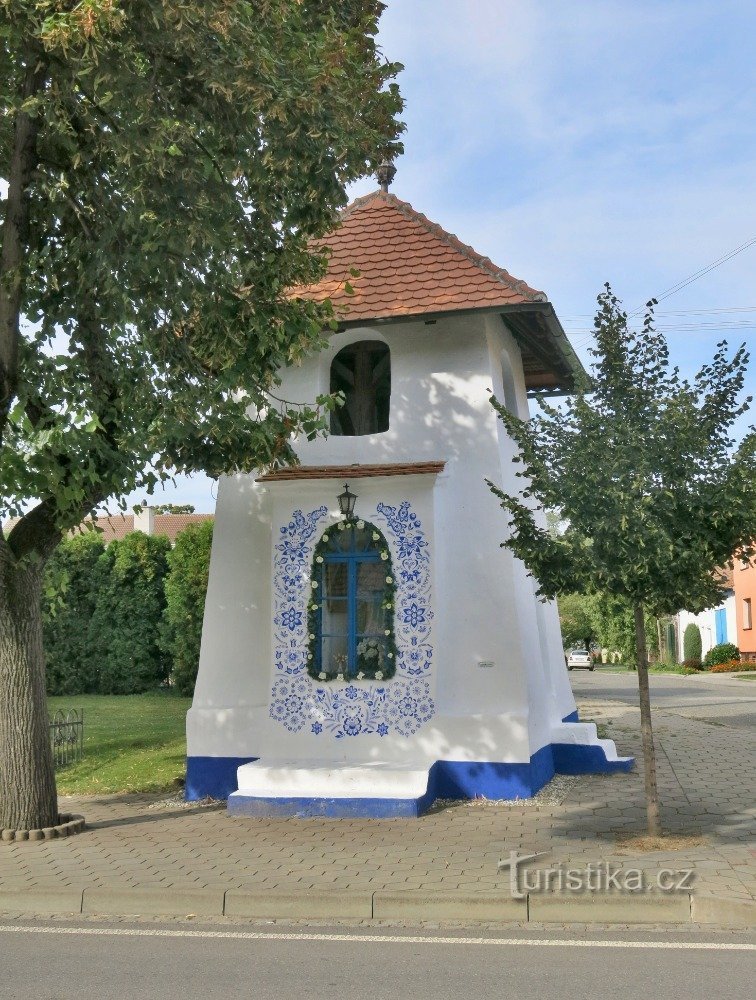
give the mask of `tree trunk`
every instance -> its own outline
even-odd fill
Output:
[[[660,808],[656,776],[656,760],[652,727],[644,614],[642,605],[636,605],[634,610],[635,624],[637,666],[644,772],[648,833],[652,836],[662,836]]]
[[[42,636],[41,597],[44,560],[32,555],[17,563],[6,544],[0,544],[0,828],[33,829],[48,827],[58,822],[57,796],[52,751],[50,746],[46,700],[45,667]]]

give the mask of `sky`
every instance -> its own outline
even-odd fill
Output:
[[[756,390],[756,129],[756,60],[753,56],[756,4],[721,0],[388,0],[379,38],[385,56],[406,66],[398,80],[405,102],[405,153],[398,161],[392,192],[507,270],[548,294],[574,347],[587,365],[596,296],[608,280],[631,314],[653,296],[659,298],[658,325],[667,334],[672,360],[688,376],[712,357],[718,340],[751,349],[750,390]],[[198,511],[213,511],[215,486],[199,475],[156,497],[158,502],[194,503]],[[752,240],[753,244],[664,300],[661,294]],[[377,187],[367,178],[349,192],[356,197]]]

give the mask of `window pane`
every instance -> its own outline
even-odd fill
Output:
[[[321,659],[320,670],[331,677],[339,673],[345,673],[347,669],[347,639],[345,635],[336,637],[323,637],[321,647]]]
[[[346,598],[347,594],[347,581],[348,575],[347,564],[342,562],[326,562],[324,576],[324,598]]]
[[[345,600],[332,600],[324,602],[323,609],[321,634],[328,635],[346,636],[348,633],[348,620],[347,601]]]
[[[358,600],[356,611],[357,635],[374,634],[382,634],[384,630],[383,622],[384,620],[383,610],[381,606],[381,597],[379,596],[371,600]]]
[[[386,581],[387,570],[386,565],[382,560],[376,561],[360,561],[357,566],[357,597],[372,597],[376,595],[382,596]]]
[[[371,552],[376,548],[376,544],[372,538],[372,531],[367,528],[358,529],[354,526],[352,539],[353,547],[353,551],[358,552]]]

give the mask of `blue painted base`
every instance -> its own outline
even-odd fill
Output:
[[[187,758],[185,797],[187,801],[196,801],[204,798],[225,799],[238,788],[237,777],[237,770],[239,766],[258,759],[257,757],[222,757],[192,756]]]
[[[229,815],[265,818],[417,818],[433,803],[425,796],[415,799],[340,798],[336,799],[320,798],[283,798],[248,796],[231,796],[228,800],[228,811]]]
[[[528,763],[509,763],[438,761],[430,768],[427,792],[422,797],[410,799],[342,798],[286,798],[247,796],[231,796],[228,801],[228,813],[239,816],[266,817],[388,818],[421,816],[437,799],[512,799],[532,797],[556,774],[610,773],[616,771],[630,771],[635,760],[608,761],[602,747],[570,744],[551,744],[540,749]]]
[[[578,710],[577,709],[562,719],[563,724],[564,723],[579,722]]]
[[[622,772],[628,772],[633,768],[635,761],[632,757],[614,761],[608,761],[602,747],[595,745],[552,744],[551,748],[554,765],[555,773],[571,775]]]

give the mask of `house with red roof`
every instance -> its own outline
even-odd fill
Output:
[[[632,766],[591,724],[579,722],[566,670],[556,606],[536,599],[536,583],[508,550],[500,548],[508,526],[485,479],[511,491],[519,488],[515,448],[489,401],[492,393],[516,414],[527,419],[531,392],[569,393],[580,368],[548,296],[497,266],[388,191],[394,168],[386,164],[379,171],[380,189],[348,206],[326,242],[330,254],[327,273],[317,285],[293,290],[292,295],[333,302],[340,322],[322,353],[281,373],[284,397],[304,401],[331,391],[344,395],[326,438],[294,441],[299,466],[225,478],[220,482],[198,679],[187,721],[187,796],[228,796],[229,812],[250,815],[418,816],[436,797],[530,797],[556,773],[622,770]]]
[[[189,526],[213,520],[213,514],[198,514],[191,512],[167,512],[149,505],[144,505],[140,513],[132,514],[118,513],[99,515],[93,519],[88,518],[78,527],[68,534],[73,535],[92,530],[92,523],[105,546],[115,540],[121,540],[133,531],[141,531],[146,534],[167,537],[173,547],[179,533]],[[10,519],[4,530],[9,531],[15,522]]]

